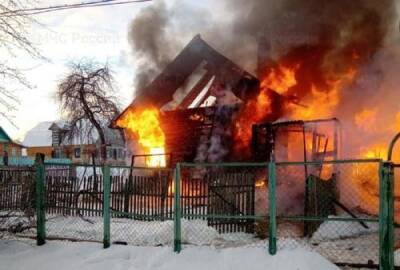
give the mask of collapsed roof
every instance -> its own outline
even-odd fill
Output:
[[[113,121],[114,124],[128,109],[140,106],[153,106],[159,109],[167,110],[185,109],[212,106],[215,101],[214,94],[212,90],[214,85],[223,84],[230,88],[234,96],[242,100],[246,98],[253,90],[257,88],[259,83],[258,79],[215,50],[202,39],[200,35],[196,35],[185,47],[171,63],[146,87],[140,91],[140,93],[118,118]]]

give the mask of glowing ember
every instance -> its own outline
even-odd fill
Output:
[[[175,189],[174,184],[172,181],[170,184],[169,182],[168,189],[168,195],[173,195],[175,193]]]
[[[265,182],[264,179],[260,179],[255,182],[255,187],[260,188],[265,186]]]
[[[165,151],[165,136],[160,126],[159,117],[159,110],[152,108],[147,108],[143,110],[131,110],[126,112],[117,122],[117,126],[124,128],[134,136],[142,147],[145,153],[149,155],[146,159],[146,165],[152,167],[162,167],[166,166]]]

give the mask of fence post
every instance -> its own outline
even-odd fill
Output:
[[[393,163],[389,162],[386,162],[380,165],[380,194],[379,229],[379,266],[381,270],[387,270],[394,269],[394,199],[393,195],[394,191],[394,170]]]
[[[104,165],[106,166],[103,166],[103,247],[106,248],[110,247],[110,191],[111,187],[110,178],[110,168],[108,165]]]
[[[36,161],[35,167],[36,171],[35,177],[36,183],[35,187],[36,191],[36,209],[37,241],[37,245],[40,246],[45,244],[46,235],[45,222],[45,198],[44,200],[45,193],[44,189],[45,175],[45,168],[42,159],[37,156]]]
[[[181,167],[179,163],[177,163],[175,171],[174,186],[174,252],[180,253],[181,249],[181,215],[180,194],[180,183]]]
[[[268,187],[269,209],[269,245],[268,247],[270,256],[271,255],[275,255],[277,251],[277,231],[276,208],[276,166],[275,162],[270,162],[268,166]]]

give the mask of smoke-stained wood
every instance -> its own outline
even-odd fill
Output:
[[[214,108],[210,107],[204,107],[200,108],[197,108],[164,112],[161,118],[162,128],[165,134],[166,140],[166,152],[172,153],[170,165],[174,165],[177,161],[191,161],[195,158],[201,135],[207,132],[211,128],[214,115]]]

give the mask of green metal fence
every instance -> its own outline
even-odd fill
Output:
[[[125,166],[113,167],[107,166],[93,168],[87,165],[90,176],[73,174],[71,164],[57,164],[35,165],[35,187],[36,237],[39,245],[44,244],[46,239],[62,239],[103,242],[105,249],[114,243],[151,246],[167,245],[179,252],[188,245],[210,245],[218,248],[231,247],[263,247],[271,256],[283,249],[302,248],[316,251],[335,263],[357,267],[379,265],[380,269],[394,269],[394,164],[375,159],[364,160],[340,160],[316,162],[224,163],[213,164],[179,163],[173,170],[161,168],[132,168]]]
[[[159,246],[168,245],[172,246],[173,242],[173,203],[174,197],[171,191],[173,178],[173,170],[166,168],[134,167],[133,168],[120,166],[120,176],[110,176],[111,183],[107,190],[105,186],[105,196],[110,198],[110,220],[111,226],[110,233],[112,242],[123,244],[129,244],[139,246]]]
[[[318,252],[337,264],[357,267],[366,266],[371,267],[379,265],[385,269],[393,268],[393,232],[391,228],[393,193],[393,177],[386,164],[377,159],[367,160],[340,160],[320,162],[286,162],[258,164],[254,163],[206,164],[183,163],[178,165],[175,181],[176,191],[184,183],[188,168],[200,171],[220,170],[225,171],[219,178],[226,176],[226,170],[233,168],[241,173],[252,171],[255,183],[265,176],[266,186],[256,188],[254,204],[264,204],[264,208],[247,215],[224,208],[224,203],[218,205],[225,214],[216,216],[211,213],[196,215],[196,219],[209,220],[227,220],[232,224],[235,219],[252,221],[254,230],[249,230],[240,236],[233,237],[231,233],[223,232],[213,238],[218,239],[234,239],[233,243],[228,241],[218,244],[226,246],[265,246],[272,255],[283,249],[300,247]],[[181,223],[187,219],[179,202],[175,213],[175,251],[179,252],[182,247],[182,235],[187,234],[181,228]],[[181,202],[179,193],[175,193],[176,201]],[[209,209],[213,205],[208,203]],[[236,177],[231,176],[230,181]]]
[[[107,177],[103,177],[104,173],[100,167],[95,168],[95,170],[88,166],[72,167],[65,164],[59,164],[54,163],[42,165],[45,171],[44,178],[44,197],[45,205],[44,212],[46,216],[45,228],[47,238],[52,239],[64,239],[76,241],[92,241],[99,242],[103,241],[103,235],[108,223],[104,221],[110,211],[104,211],[104,207],[107,202],[103,194],[107,184]]]
[[[377,265],[379,261],[379,204],[381,180],[379,174],[379,169],[381,164],[379,160],[345,160],[320,163],[290,163],[286,162],[277,164],[276,182],[277,228],[278,246],[288,248],[301,247],[313,250],[318,252],[330,260],[340,264],[355,266],[366,265]],[[296,203],[287,200],[286,196],[298,198]]]
[[[256,246],[267,247],[269,225],[267,183],[269,163],[231,163],[211,164],[183,163],[177,165],[175,177],[175,214],[174,218],[175,238],[174,249],[179,253],[182,244],[213,245],[219,247]],[[187,186],[199,180],[203,185],[192,194],[187,192]]]

